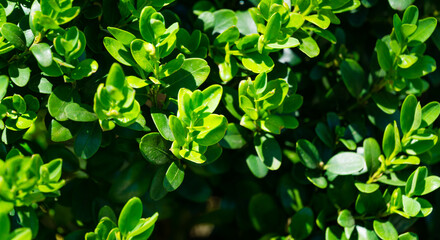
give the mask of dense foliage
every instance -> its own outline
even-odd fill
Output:
[[[115,240],[174,239],[402,239],[436,239],[440,218],[440,176],[440,150],[438,121],[440,106],[438,99],[440,72],[436,70],[436,59],[440,59],[440,29],[436,27],[440,9],[438,0],[248,0],[181,1],[177,0],[50,0],[14,1],[2,0],[0,7],[0,240],[58,239]]]

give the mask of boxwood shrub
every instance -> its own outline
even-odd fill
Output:
[[[70,240],[222,239],[376,239],[391,240],[438,239],[440,192],[440,173],[439,116],[440,72],[436,70],[436,61],[440,56],[440,31],[437,27],[440,5],[436,0],[162,0],[0,0],[0,240],[61,239]]]

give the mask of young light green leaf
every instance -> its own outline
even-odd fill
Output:
[[[257,52],[247,54],[242,58],[242,62],[245,67],[255,73],[257,73],[268,72],[272,70],[274,66],[274,63],[271,57],[265,54],[261,54]]]
[[[417,25],[417,29],[416,32],[411,35],[408,39],[408,45],[411,46],[415,46],[419,45],[423,43],[431,36],[435,29],[437,25],[437,19],[433,18],[434,17],[430,17],[418,21]]]
[[[439,117],[440,113],[440,103],[435,101],[429,103],[422,108],[422,121],[420,127],[420,128],[424,128],[429,126]]]
[[[9,82],[9,80],[8,76],[4,75],[1,75],[0,78],[0,102],[6,95]]]
[[[124,206],[119,217],[118,221],[118,225],[121,232],[121,234],[125,236],[126,234],[134,229],[140,220],[142,216],[143,211],[143,207],[142,203],[140,199],[136,197],[134,197],[129,200]]]
[[[348,227],[353,227],[355,224],[355,220],[353,216],[349,210],[345,209],[340,212],[339,212],[338,216],[337,221],[339,225],[345,228]]]
[[[281,16],[277,11],[276,13],[272,15],[269,19],[265,30],[264,37],[265,42],[269,42],[276,39],[280,30],[281,26]]]
[[[398,238],[398,233],[396,229],[394,228],[393,224],[388,221],[384,222],[376,220],[374,220],[373,225],[374,230],[379,237],[383,240],[397,240]]]

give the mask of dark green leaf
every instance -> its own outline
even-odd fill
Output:
[[[254,138],[254,142],[255,148],[259,158],[260,158],[269,170],[276,170],[281,166],[281,162],[282,158],[281,149],[277,141],[272,137],[267,136],[263,135],[256,135]]]
[[[347,89],[351,95],[355,98],[359,98],[362,91],[365,85],[366,81],[366,79],[365,74],[363,68],[355,61],[351,59],[345,59],[341,64],[340,66],[342,78]]]
[[[155,133],[150,133],[145,135],[141,140],[139,147],[142,154],[149,162],[157,165],[161,165],[169,162],[172,158],[171,152],[169,150],[171,145],[161,137],[159,133]]]
[[[307,140],[303,139],[301,139],[297,141],[296,146],[297,151],[300,157],[302,163],[308,168],[312,169],[316,169],[319,165],[321,161],[318,150],[316,148],[312,143]]]
[[[296,239],[306,239],[312,232],[314,224],[314,215],[312,209],[305,207],[298,211],[292,218],[291,222],[289,226],[289,232],[292,237]]]
[[[88,159],[94,155],[99,149],[101,144],[102,138],[102,133],[100,128],[98,122],[93,123],[87,123],[83,125],[78,134],[76,138],[74,148],[75,154],[83,159]]]
[[[166,190],[170,192],[176,190],[184,180],[184,169],[182,165],[180,163],[172,162],[167,171],[165,177],[163,181],[163,185]]]

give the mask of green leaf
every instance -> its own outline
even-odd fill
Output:
[[[124,30],[112,27],[108,27],[107,30],[120,42],[126,47],[130,47],[130,45],[132,42],[132,41],[136,39],[136,36],[129,32],[125,31]]]
[[[86,77],[88,77],[90,76],[98,70],[98,62],[92,59],[86,59],[82,61],[76,66],[75,65],[75,69],[72,70],[70,77],[75,80],[80,80]]]
[[[305,175],[309,181],[317,187],[323,189],[327,188],[328,184],[328,182],[325,176],[323,176],[321,171],[320,170],[314,171],[316,170],[311,170],[307,169],[305,173]]]
[[[50,67],[53,61],[52,56],[52,52],[49,45],[46,43],[39,43],[35,45],[34,45],[29,49],[32,53],[38,62],[42,67]]]
[[[245,136],[247,135],[245,128],[244,128],[239,125],[235,123],[229,123],[228,126],[226,133],[222,140],[219,142],[222,147],[230,149],[239,149],[246,145],[247,141]]]
[[[156,127],[162,136],[164,138],[169,141],[173,141],[176,139],[173,135],[169,121],[166,115],[159,110],[155,108],[151,108],[151,116]]]
[[[265,54],[261,54],[257,52],[247,54],[242,58],[242,62],[245,67],[255,73],[269,72],[273,69],[274,65],[274,63],[271,57]]]
[[[304,17],[305,19],[306,20],[321,28],[322,29],[327,29],[330,25],[331,22],[329,17],[325,15],[319,13],[317,14],[309,15]]]
[[[213,33],[221,33],[232,26],[237,25],[238,20],[236,16],[234,11],[227,9],[222,9],[215,12],[214,13],[214,26]]]
[[[416,24],[418,20],[419,14],[418,8],[416,6],[412,5],[407,8],[406,9],[402,18],[402,23],[407,24]]]
[[[30,78],[31,73],[31,69],[29,67],[25,66],[19,66],[19,65],[15,63],[10,65],[9,64],[8,72],[11,79],[14,83],[16,85],[20,87],[24,87],[28,82]]]
[[[279,33],[281,26],[281,15],[277,12],[271,16],[268,21],[264,34],[264,38],[265,42],[269,42],[276,39]]]
[[[419,239],[417,235],[417,234],[411,232],[407,232],[402,234],[400,234],[398,239],[401,240],[417,240]]]
[[[319,55],[320,51],[319,47],[317,43],[311,36],[306,33],[306,35],[301,37],[295,36],[300,42],[301,43],[298,48],[301,51],[309,57],[312,58],[316,57]]]
[[[261,129],[267,132],[269,132],[275,134],[280,134],[282,129],[285,127],[283,118],[281,116],[275,115],[269,115],[268,117],[263,120],[260,120],[261,125]],[[293,127],[296,127],[295,124],[293,124]]]
[[[122,64],[126,65],[127,66],[131,66],[136,65],[136,64],[133,58],[130,53],[127,49],[122,43],[115,39],[109,37],[105,37],[103,41],[105,47],[112,57]]]
[[[269,170],[277,170],[281,165],[282,156],[281,149],[277,141],[272,137],[268,135],[256,135],[254,138],[254,145],[258,156],[266,166]]]
[[[414,155],[418,155],[423,153],[431,149],[437,142],[438,138],[437,133],[429,129],[420,129],[415,132],[405,141],[404,146],[404,150],[409,154]]]
[[[305,207],[298,211],[292,218],[291,222],[289,226],[289,232],[291,236],[295,239],[305,239],[312,233],[315,219],[314,216],[312,209]]]
[[[399,67],[404,69],[408,68],[412,66],[417,62],[418,58],[417,56],[411,55],[407,55],[401,54],[403,55],[399,55],[399,60],[400,60],[398,64]]]
[[[169,192],[176,190],[181,184],[183,182],[184,178],[184,170],[183,165],[179,164],[181,163],[172,162],[167,171],[165,177],[163,181],[163,185],[165,189]]]
[[[26,49],[26,39],[24,34],[21,28],[14,24],[10,23],[4,23],[1,27],[1,35],[13,45],[18,49],[22,51]]]
[[[422,58],[418,59],[418,61],[408,68],[399,68],[398,71],[399,75],[405,78],[410,79],[415,79],[426,75],[436,70],[436,63],[434,59],[432,57],[428,56],[423,56]]]
[[[363,156],[360,155],[355,153],[349,152],[341,152],[332,157],[327,163],[324,168],[325,169],[330,172],[337,175],[356,175],[360,173],[366,168],[366,164]]]
[[[432,175],[433,176],[429,176],[424,179],[425,184],[423,192],[419,195],[425,195],[430,193],[433,192],[439,188],[440,188],[440,177]]]
[[[420,212],[421,208],[421,206],[419,202],[414,199],[411,198],[404,195],[402,197],[403,208],[404,212],[408,214],[410,217],[414,217],[415,216]]]
[[[118,225],[122,235],[125,236],[126,234],[134,229],[140,220],[142,216],[143,211],[143,207],[142,203],[140,199],[136,197],[135,197],[131,199],[124,205],[118,220]]]
[[[422,198],[416,198],[416,200],[420,203],[421,207],[421,211],[419,213],[416,217],[426,217],[432,213],[433,209],[433,208],[432,204],[428,201]]]
[[[61,85],[54,89],[50,96],[49,97],[48,104],[48,108],[50,115],[59,121],[64,121],[68,120],[68,116],[66,110],[65,111],[66,108],[70,103],[79,102],[80,98],[80,97],[77,91],[73,88],[68,85]]]
[[[8,237],[10,230],[10,224],[9,217],[7,213],[1,213],[0,216],[0,222],[3,224],[0,224],[0,238],[3,239],[8,239]],[[3,208],[3,205],[2,206]]]
[[[203,130],[197,132],[194,141],[203,146],[210,146],[215,144],[219,142],[224,136],[226,132],[228,126],[227,119],[222,115],[212,114],[196,122],[196,126],[202,126]]]
[[[26,112],[27,108],[26,103],[24,99],[24,98],[17,94],[14,94],[12,98],[12,105],[13,107],[18,113],[23,114]]]
[[[366,82],[365,74],[363,68],[355,61],[351,59],[345,59],[341,64],[340,66],[342,78],[347,89],[351,95],[355,98],[359,98],[362,91]]]
[[[96,122],[94,123],[87,123],[83,125],[78,134],[75,141],[74,150],[76,155],[83,159],[88,159],[94,155],[99,149],[101,145],[102,137],[102,133],[98,123]]]
[[[150,190],[149,194],[152,200],[157,201],[161,199],[166,195],[168,191],[165,188],[163,182],[164,184],[166,173],[168,168],[165,166],[161,166],[155,173],[151,183]]]
[[[226,44],[227,43],[233,43],[240,38],[240,33],[237,27],[235,26],[233,26],[229,28],[216,37],[214,41],[214,45],[219,45],[221,46]]]
[[[408,45],[411,46],[416,46],[421,44],[425,42],[432,34],[436,28],[437,24],[437,19],[432,17],[430,17],[418,21],[417,25],[417,29],[408,39]]]
[[[275,201],[272,196],[268,194],[261,193],[255,195],[251,198],[248,206],[249,216],[252,224],[257,231],[263,233],[267,233],[278,229],[280,221],[281,213],[277,206],[279,205]]]
[[[9,80],[8,76],[4,75],[0,75],[0,101],[6,96],[7,90],[9,84]]]
[[[420,127],[420,128],[424,128],[429,126],[434,123],[435,120],[439,117],[440,113],[440,103],[435,101],[436,102],[431,102],[426,105],[422,108],[422,121]]]
[[[9,238],[11,240],[31,240],[32,238],[32,232],[30,228],[17,228],[12,232],[10,233]]]
[[[390,71],[393,66],[393,61],[391,57],[389,49],[385,42],[381,40],[377,40],[375,49],[377,53],[377,57],[380,67],[386,71]]]
[[[268,169],[266,166],[258,156],[251,154],[246,159],[246,163],[249,169],[255,177],[260,178],[264,178],[267,174],[269,170]]]
[[[91,107],[84,105],[82,106],[76,103],[70,103],[65,107],[65,111],[68,119],[78,122],[90,122],[98,120],[98,118],[94,112],[93,114]]]
[[[169,76],[171,75],[180,69],[184,63],[185,57],[183,54],[179,54],[176,58],[170,61],[165,64],[160,66],[160,78],[164,78]]]
[[[57,121],[54,119],[52,119],[51,126],[50,137],[51,135],[51,140],[55,142],[61,142],[69,140],[73,138],[73,134],[71,130],[67,124],[65,127],[65,124]]]
[[[353,227],[355,224],[355,220],[353,216],[349,210],[345,209],[340,212],[339,212],[338,216],[337,221],[339,225],[345,228],[346,227]]]
[[[420,104],[417,100],[417,98],[413,95],[409,95],[405,100],[402,105],[400,120],[400,123],[403,134],[409,134],[413,131],[417,129],[418,129],[421,124],[422,118],[422,112]]]
[[[202,59],[196,58],[189,59],[185,59],[183,64],[181,68],[176,72],[168,77],[163,79],[167,86],[165,91],[172,97],[176,97],[178,92],[182,88],[186,88],[192,91],[202,84],[207,78],[210,72],[210,68],[206,61]]]
[[[156,50],[153,44],[145,42],[145,41],[138,39],[132,41],[130,47],[131,53],[133,57],[136,62],[142,69],[148,73],[154,71],[154,68],[150,59],[151,57],[155,55]]]
[[[217,107],[222,97],[223,89],[220,85],[215,84],[210,86],[202,91],[203,97],[203,106],[207,106],[207,109],[204,110],[204,112],[213,113]]]
[[[296,146],[297,153],[299,154],[301,162],[308,168],[313,169],[315,169],[320,166],[318,165],[322,162],[321,161],[318,150],[316,148],[312,143],[307,140],[303,139],[301,139],[297,141]]]
[[[139,30],[143,39],[150,43],[155,43],[155,40],[154,33],[151,27],[150,22],[151,17],[153,13],[156,13],[156,10],[150,6],[148,6],[143,8],[140,16],[139,23]]]
[[[380,146],[374,138],[368,138],[364,140],[363,144],[364,152],[364,156],[368,170],[369,170],[370,174],[374,173],[379,167],[380,166],[379,157],[381,154]]]
[[[384,112],[387,114],[392,114],[396,111],[398,107],[400,102],[397,96],[394,95],[385,90],[383,90],[372,95],[372,97],[377,106],[378,107]]]
[[[148,167],[146,163],[142,161],[136,161],[131,164],[122,170],[118,172],[118,176],[115,176],[114,181],[108,191],[109,198],[118,203],[123,203],[127,201],[131,198],[135,196],[143,196],[149,189],[154,170]],[[95,157],[88,161],[89,164],[95,161],[100,158],[101,163],[92,169],[115,169],[119,167],[123,160],[118,160],[113,157],[114,151],[110,151],[106,153],[101,152]],[[101,173],[104,178],[108,175],[108,170]],[[113,161],[117,161],[117,163],[113,163],[108,161],[109,159],[113,159]]]
[[[171,145],[161,137],[159,133],[149,133],[142,137],[139,147],[142,154],[145,159],[151,163],[157,165],[161,165],[165,164],[171,160],[172,158],[171,152],[169,150]]]
[[[379,237],[384,240],[397,240],[398,238],[398,233],[396,229],[394,228],[393,224],[388,221],[384,222],[382,221],[374,220],[373,225],[374,230]]]
[[[363,193],[372,193],[379,189],[380,185],[374,183],[370,184],[358,182],[356,182],[355,185],[358,190]]]
[[[333,147],[334,143],[334,137],[332,133],[330,131],[327,125],[326,125],[321,122],[320,122],[316,125],[315,130],[315,132],[318,136],[321,141],[327,146],[331,148]]]
[[[425,167],[418,167],[410,176],[407,180],[405,188],[405,192],[408,197],[419,195],[420,195],[424,192],[425,188],[425,178],[427,177],[428,173],[427,168]]]
[[[392,9],[402,11],[404,10],[414,2],[416,0],[388,0],[389,3]]]

